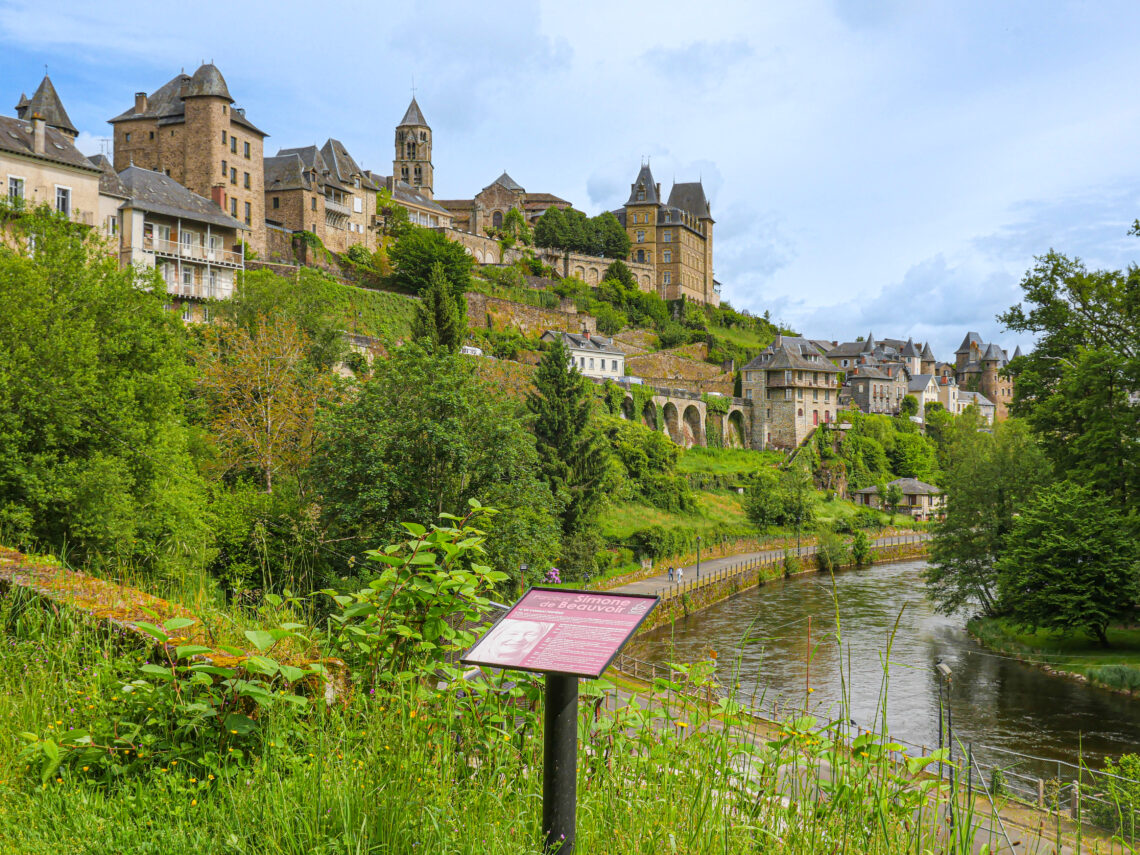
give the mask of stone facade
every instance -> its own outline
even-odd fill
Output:
[[[834,421],[839,408],[837,375],[839,371],[816,346],[804,338],[779,335],[765,350],[742,369],[742,388],[745,398],[753,403],[751,447],[758,449],[773,448],[797,448],[816,426]]]
[[[429,199],[434,199],[434,169],[432,161],[432,133],[414,97],[395,131],[393,170],[392,176],[420,192]]]
[[[590,285],[597,285],[603,280],[608,267],[613,263],[613,259],[558,250],[541,248],[536,250],[538,256],[543,263],[549,265],[563,278],[577,278]],[[650,292],[654,290],[653,282],[654,268],[650,263],[625,262],[638,283],[639,290]]]
[[[266,134],[246,118],[244,109],[236,107],[220,71],[211,64],[204,64],[191,76],[181,73],[151,94],[136,92],[134,105],[110,121],[114,130],[114,168],[119,173],[133,164],[166,175],[198,195],[212,200],[249,229],[249,242],[258,253],[265,249],[265,209],[263,143]]]
[[[613,213],[626,229],[631,241],[631,261],[652,266],[654,286],[662,298],[670,300],[682,298],[719,306],[719,285],[715,282],[713,266],[713,221],[710,207],[700,182],[674,184],[667,202],[662,201],[660,184],[655,182],[649,166],[644,165],[631,187],[631,194],[624,207]]]
[[[516,329],[528,336],[540,335],[544,330],[555,330],[571,333],[597,333],[596,321],[592,316],[579,314],[575,312],[540,308],[486,295],[478,292],[466,292],[468,323],[470,327],[500,330]]]
[[[559,331],[547,331],[541,336],[542,341],[551,342],[561,340],[569,353],[570,363],[578,368],[581,375],[600,380],[610,379],[616,380],[625,376],[625,366],[626,358],[624,352],[614,346],[612,340],[592,333],[587,330],[580,333],[574,333]]]
[[[547,193],[529,193],[505,172],[471,199],[439,200],[439,204],[448,210],[452,217],[454,229],[477,235],[483,235],[501,227],[508,211],[515,209],[520,211],[528,223],[533,224],[550,206],[564,210],[572,207],[568,201]]]
[[[955,355],[955,373],[958,384],[961,389],[980,393],[993,404],[996,418],[1000,420],[1008,417],[1008,409],[1013,393],[1013,379],[1001,373],[1011,359],[1005,350],[992,343],[984,343],[978,334],[972,331],[967,334]],[[1014,356],[1020,355],[1020,350],[1016,350]]]

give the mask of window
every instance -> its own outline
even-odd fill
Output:
[[[230,152],[236,154],[237,152],[237,139],[231,135],[230,140]]]
[[[250,225],[252,224],[251,207],[251,203],[247,201],[244,204],[244,220],[245,224]]]
[[[216,290],[218,282],[218,275],[216,270],[211,269],[209,275],[209,296],[212,297],[216,296]],[[206,318],[208,321],[208,314]]]
[[[222,166],[222,174],[223,178],[227,176],[228,172],[227,160],[222,160],[221,164]]]
[[[237,171],[235,167],[230,167],[230,183],[236,186],[237,182]]]
[[[223,146],[227,141],[227,133],[224,129],[221,133],[222,140]]]
[[[406,184],[409,178],[409,171],[407,166],[401,168],[401,178]]]
[[[420,135],[420,140],[426,142],[427,136],[426,132],[421,130]]]
[[[663,284],[670,285],[672,281],[671,278],[671,272],[667,271],[663,273]]]
[[[154,133],[155,132],[151,131],[149,133],[149,139],[153,140],[154,138]]]
[[[636,239],[638,243],[644,242],[645,238],[645,234],[644,230],[638,230],[636,234]]]
[[[278,209],[280,200],[279,197],[272,197],[272,209]]]
[[[184,322],[190,322],[192,319],[192,309],[191,304],[187,302],[182,302],[182,310],[181,317]]]
[[[746,389],[748,390],[745,390],[747,400],[748,399],[752,399],[753,394],[753,390],[751,389]]]
[[[125,142],[130,142],[131,140],[131,134],[132,133],[128,132],[125,135]]]
[[[813,402],[818,402],[819,398],[818,391],[818,389],[813,389]]]
[[[637,252],[637,262],[643,263],[645,259],[645,254],[644,250],[639,249]]]
[[[637,191],[637,201],[644,201],[646,197],[644,185],[639,185]]]
[[[503,221],[503,213],[500,211],[494,211],[492,218],[492,227],[497,228],[501,228]]]
[[[672,263],[672,255],[671,250],[664,250],[663,255],[663,263]]]
[[[311,210],[316,211],[317,209],[317,199],[314,195],[311,199]]]
[[[618,370],[618,363],[616,359],[611,361],[612,362],[611,369],[612,371],[617,372]]]
[[[230,201],[231,216],[237,217],[237,198],[231,198]]]
[[[362,213],[362,198],[358,196],[354,196],[353,203],[353,208],[355,213]]]
[[[56,185],[56,210],[65,215],[70,215],[71,211],[71,188],[63,187]]]
[[[663,241],[666,243],[670,243],[672,240],[672,231],[666,230],[663,235]]]
[[[251,178],[249,172],[243,172],[243,185],[245,189],[250,189],[251,185]]]
[[[249,159],[251,158],[251,143],[247,141],[243,143],[243,150],[244,158]]]
[[[23,200],[25,196],[25,180],[19,177],[9,176],[8,181],[8,196],[9,202],[15,202],[19,200]]]
[[[208,323],[210,319],[210,310],[209,306],[203,306],[202,311],[202,320],[204,323]]]
[[[589,369],[592,370],[594,369],[594,358],[590,356],[589,361]]]
[[[361,185],[361,181],[359,176],[354,177],[354,187],[358,189],[359,189]]]
[[[182,270],[182,284],[185,286],[193,286],[194,283],[193,268],[187,267]]]
[[[415,159],[416,155],[416,145],[414,141],[410,141],[406,143],[406,159]]]

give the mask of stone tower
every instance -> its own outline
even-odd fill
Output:
[[[636,179],[631,185],[630,196],[624,207],[626,215],[626,227],[631,243],[631,260],[638,263],[657,264],[657,239],[658,213],[661,206],[661,194],[660,185],[655,182],[649,165],[642,165]],[[660,281],[655,281],[655,287],[661,294],[662,288]]]
[[[425,119],[414,96],[402,120],[396,128],[395,137],[395,157],[393,163],[393,176],[415,188],[429,198],[433,198],[434,179],[432,160],[432,132]]]

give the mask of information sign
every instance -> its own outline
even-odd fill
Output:
[[[469,649],[461,660],[464,664],[481,665],[551,674],[565,674],[589,678],[599,677],[659,601],[655,595],[603,593],[553,588],[532,588]]]

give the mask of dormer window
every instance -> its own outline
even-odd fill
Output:
[[[637,201],[645,201],[645,189],[644,185],[639,185],[637,192]]]

